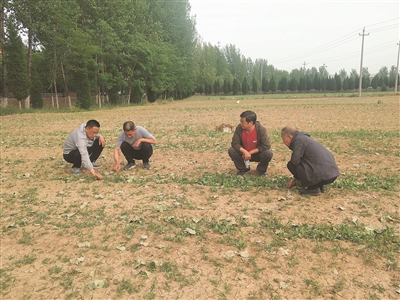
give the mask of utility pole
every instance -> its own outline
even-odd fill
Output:
[[[304,61],[303,63],[303,75],[305,75],[305,71],[306,71],[305,67],[306,63]]]
[[[261,61],[261,72],[260,87],[260,94],[262,94],[263,93],[262,86],[263,70],[263,61]]]
[[[394,93],[397,94],[398,83],[399,69],[399,65],[400,49],[400,42],[396,44],[399,45],[398,55],[397,60],[397,66],[396,71],[395,86]]]
[[[362,42],[361,55],[360,70],[359,87],[359,97],[361,97],[362,83],[362,77],[363,79],[362,72],[363,56],[364,40],[364,36],[368,36],[370,34],[365,34],[365,26],[363,29],[363,33],[358,35],[362,36]]]

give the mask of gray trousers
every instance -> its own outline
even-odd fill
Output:
[[[253,162],[259,162],[259,163],[256,168],[257,172],[262,173],[267,172],[268,165],[271,160],[273,156],[273,154],[271,150],[264,150],[264,151],[257,153],[253,154],[251,157],[250,161]],[[242,157],[242,153],[237,151],[233,148],[231,147],[228,151],[228,153],[230,157],[234,163],[236,168],[240,171],[245,171],[246,169],[243,158]]]

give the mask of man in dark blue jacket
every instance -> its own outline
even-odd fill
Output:
[[[330,151],[326,149],[323,145],[312,139],[310,137],[307,133],[300,132],[293,126],[286,126],[281,131],[281,135],[283,142],[292,152],[291,158],[287,165],[287,167],[294,177],[286,184],[286,188],[290,188],[295,184],[296,180],[300,181],[304,189],[300,190],[300,194],[316,196],[325,191],[325,185],[334,182],[339,175],[339,171],[334,158]]]

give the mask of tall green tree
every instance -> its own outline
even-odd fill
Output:
[[[258,90],[258,86],[257,81],[253,75],[252,82],[252,90],[254,94],[257,94]]]
[[[244,77],[242,84],[242,92],[245,96],[248,93],[249,89],[249,85],[246,77]]]
[[[268,86],[272,93],[276,92],[277,87],[276,82],[274,76],[272,76]]]
[[[236,78],[234,78],[232,86],[232,91],[233,95],[237,95],[239,90],[239,84]]]
[[[9,90],[14,96],[18,101],[20,110],[22,106],[21,101],[26,99],[29,95],[30,85],[30,80],[28,74],[27,62],[26,57],[26,49],[19,34],[14,22],[14,18],[10,18],[7,22],[8,34],[6,38],[6,42],[3,49],[4,53],[3,58],[8,66],[10,66],[7,71],[6,84]]]

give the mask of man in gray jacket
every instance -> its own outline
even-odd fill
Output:
[[[249,110],[243,112],[240,116],[240,123],[237,127],[232,138],[231,147],[227,152],[238,170],[237,175],[243,176],[245,174],[250,171],[250,161],[259,162],[256,169],[257,173],[261,176],[266,176],[268,166],[273,156],[269,139],[267,133],[266,128],[257,121],[257,116],[255,112]]]
[[[99,134],[100,126],[98,120],[89,120],[86,124],[82,124],[68,136],[64,144],[63,151],[63,156],[66,161],[73,164],[72,169],[73,175],[77,176],[81,175],[80,167],[83,161],[85,168],[89,170],[91,174],[101,180],[103,179],[102,175],[96,172],[95,169],[102,167],[96,161],[103,150],[106,143],[104,138]]]
[[[304,188],[298,192],[304,195],[310,195],[315,196],[325,192],[325,185],[334,182],[339,175],[339,171],[334,158],[330,151],[326,149],[323,145],[312,139],[310,137],[307,133],[300,132],[293,126],[286,126],[281,131],[281,135],[283,142],[292,152],[291,158],[287,165],[287,167],[294,177],[286,184],[286,188],[291,188],[298,179]]]

